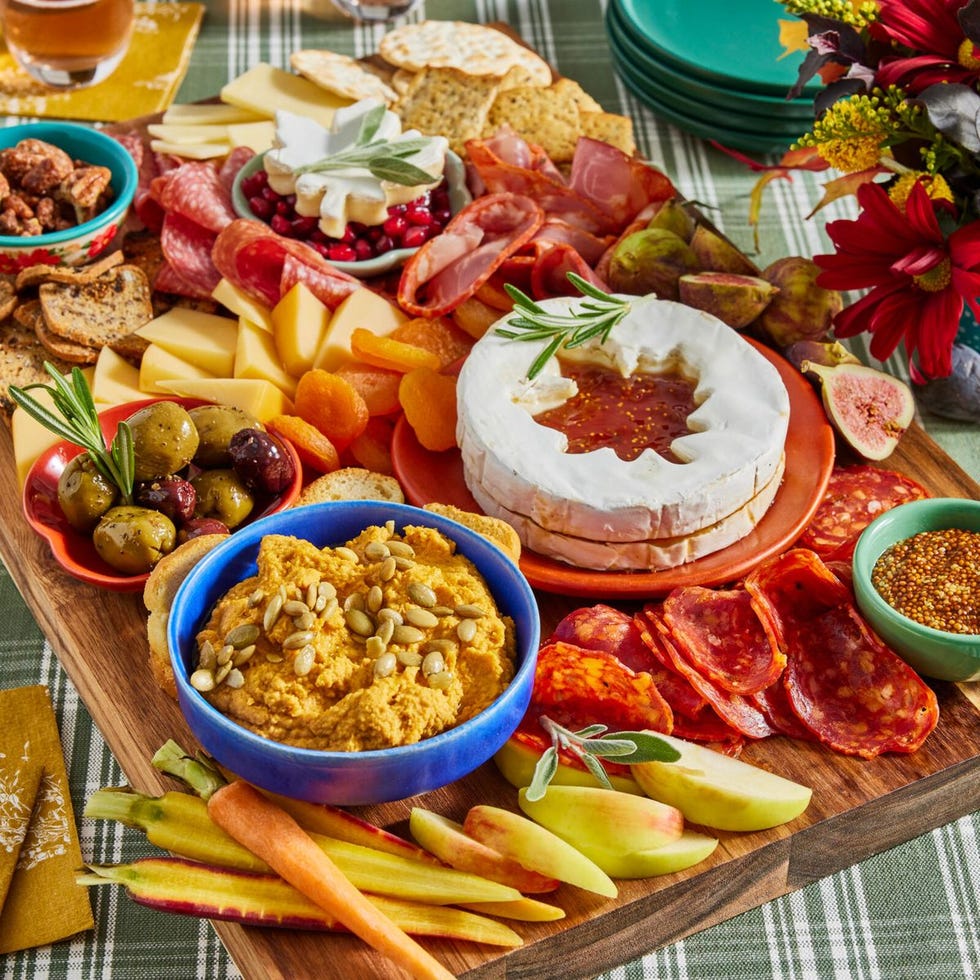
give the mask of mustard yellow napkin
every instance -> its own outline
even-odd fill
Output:
[[[106,80],[92,87],[68,92],[59,92],[37,82],[19,67],[4,46],[0,46],[0,113],[8,115],[36,116],[97,121],[119,121],[162,111],[170,105],[187,71],[192,48],[197,36],[204,9],[201,3],[165,3],[137,2],[131,44],[120,65]]]
[[[43,771],[43,767],[37,759],[31,757],[29,741],[25,737],[23,746],[18,750],[17,745],[6,745],[0,738],[0,918],[5,899],[11,883],[23,842],[27,834]]]
[[[0,691],[0,752],[6,774],[8,763],[15,776],[28,770],[18,764],[24,759],[41,768],[39,787],[13,875],[0,914],[0,954],[52,943],[94,926],[87,888],[75,884],[75,873],[83,864],[72,808],[67,775],[55,717],[47,691],[42,685]]]

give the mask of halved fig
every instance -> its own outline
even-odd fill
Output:
[[[752,323],[767,306],[779,290],[772,284],[757,276],[715,271],[700,272],[679,277],[678,288],[680,302],[713,315],[735,329],[740,329]]]

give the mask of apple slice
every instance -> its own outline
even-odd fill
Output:
[[[501,773],[508,782],[517,789],[529,786],[540,755],[537,749],[523,741],[518,734],[509,738],[494,756],[494,762]],[[600,783],[588,770],[560,762],[549,785],[573,785],[599,787]],[[643,791],[637,782],[628,776],[616,774],[609,774],[610,784],[620,792],[643,795]]]
[[[535,801],[528,798],[526,788],[519,791],[519,805],[525,814],[587,855],[592,848],[623,855],[654,849],[678,840],[684,830],[684,817],[679,809],[650,798],[597,787],[549,785],[543,796]]]
[[[718,845],[718,839],[686,829],[677,840],[653,849],[628,853],[604,848],[600,845],[583,848],[583,852],[612,878],[627,879],[643,878],[667,874],[687,869],[706,859]]]
[[[411,812],[409,825],[412,836],[424,849],[455,869],[472,873],[496,882],[510,886],[526,894],[553,892],[559,885],[559,881],[524,867],[515,860],[496,851],[465,833],[462,825],[448,818],[416,806]]]
[[[794,819],[806,809],[813,793],[810,788],[700,745],[665,735],[659,735],[680,753],[680,758],[672,763],[648,762],[635,764],[631,768],[638,783],[650,797],[677,807],[692,823],[723,830],[750,831],[771,828]]]
[[[550,831],[520,814],[488,805],[476,805],[468,811],[463,826],[465,833],[528,868],[542,874],[610,898],[616,897],[619,891],[606,873],[574,847]]]

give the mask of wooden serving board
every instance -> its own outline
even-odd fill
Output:
[[[921,750],[912,756],[891,755],[870,762],[839,756],[816,745],[775,737],[749,747],[742,757],[814,788],[812,802],[805,814],[788,826],[752,834],[720,833],[721,845],[707,861],[685,872],[621,884],[619,899],[611,901],[565,886],[552,897],[568,914],[562,922],[516,925],[526,944],[511,952],[439,940],[428,944],[453,972],[465,977],[553,977],[559,959],[564,977],[587,977],[748,910],[980,808],[980,684],[958,685],[936,682],[942,720]],[[22,517],[9,430],[0,434],[0,555],[130,782],[140,790],[156,793],[172,787],[150,764],[151,755],[169,737],[196,748],[177,705],[155,686],[146,667],[145,613],[140,595],[104,592],[65,576]],[[215,922],[219,935],[247,979],[392,977],[385,962],[353,937],[250,928]],[[887,465],[914,477],[939,496],[980,497],[980,487],[918,427],[912,427]],[[471,804],[489,802],[516,810],[516,794],[490,763],[462,781],[422,797],[424,806],[459,820]],[[404,833],[411,800],[359,810],[372,821]],[[583,600],[540,595],[545,629]]]

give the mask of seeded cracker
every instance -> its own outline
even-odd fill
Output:
[[[73,368],[70,363],[54,359],[39,341],[34,331],[19,324],[12,316],[0,323],[0,408],[9,423],[9,417],[16,406],[9,394],[9,387],[13,385],[21,387],[35,383],[50,383],[51,379],[43,366],[45,361],[52,361],[60,372],[67,373]]]
[[[83,366],[94,364],[98,358],[98,349],[57,336],[48,329],[39,300],[33,299],[21,303],[14,312],[14,319],[26,330],[33,330],[37,338],[52,357]]]
[[[38,264],[26,267],[18,272],[15,287],[18,292],[37,286],[45,282],[55,282],[67,284],[89,282],[96,279],[108,270],[123,263],[123,252],[115,251],[91,263],[75,267]]]
[[[602,106],[575,81],[564,77],[555,81],[550,87],[556,91],[563,98],[567,98],[574,102],[582,113],[591,112],[602,112]]]
[[[489,113],[484,135],[490,135],[502,125],[508,124],[527,141],[543,148],[554,163],[567,163],[572,159],[577,141],[582,131],[579,107],[570,88],[546,87],[519,87],[499,92]]]
[[[549,85],[552,79],[551,68],[537,54],[493,28],[464,22],[427,20],[417,24],[407,24],[394,29],[383,36],[379,44],[379,53],[389,64],[416,72],[428,67],[453,67],[472,75],[501,75],[514,65],[523,67],[534,84]]]
[[[398,98],[397,92],[377,74],[365,65],[346,55],[326,50],[307,49],[295,52],[290,57],[291,67],[297,72],[327,91],[358,101],[365,98],[373,98],[390,105]]]
[[[629,156],[636,154],[636,147],[632,120],[625,116],[602,112],[583,112],[581,113],[582,135],[613,145]]]

